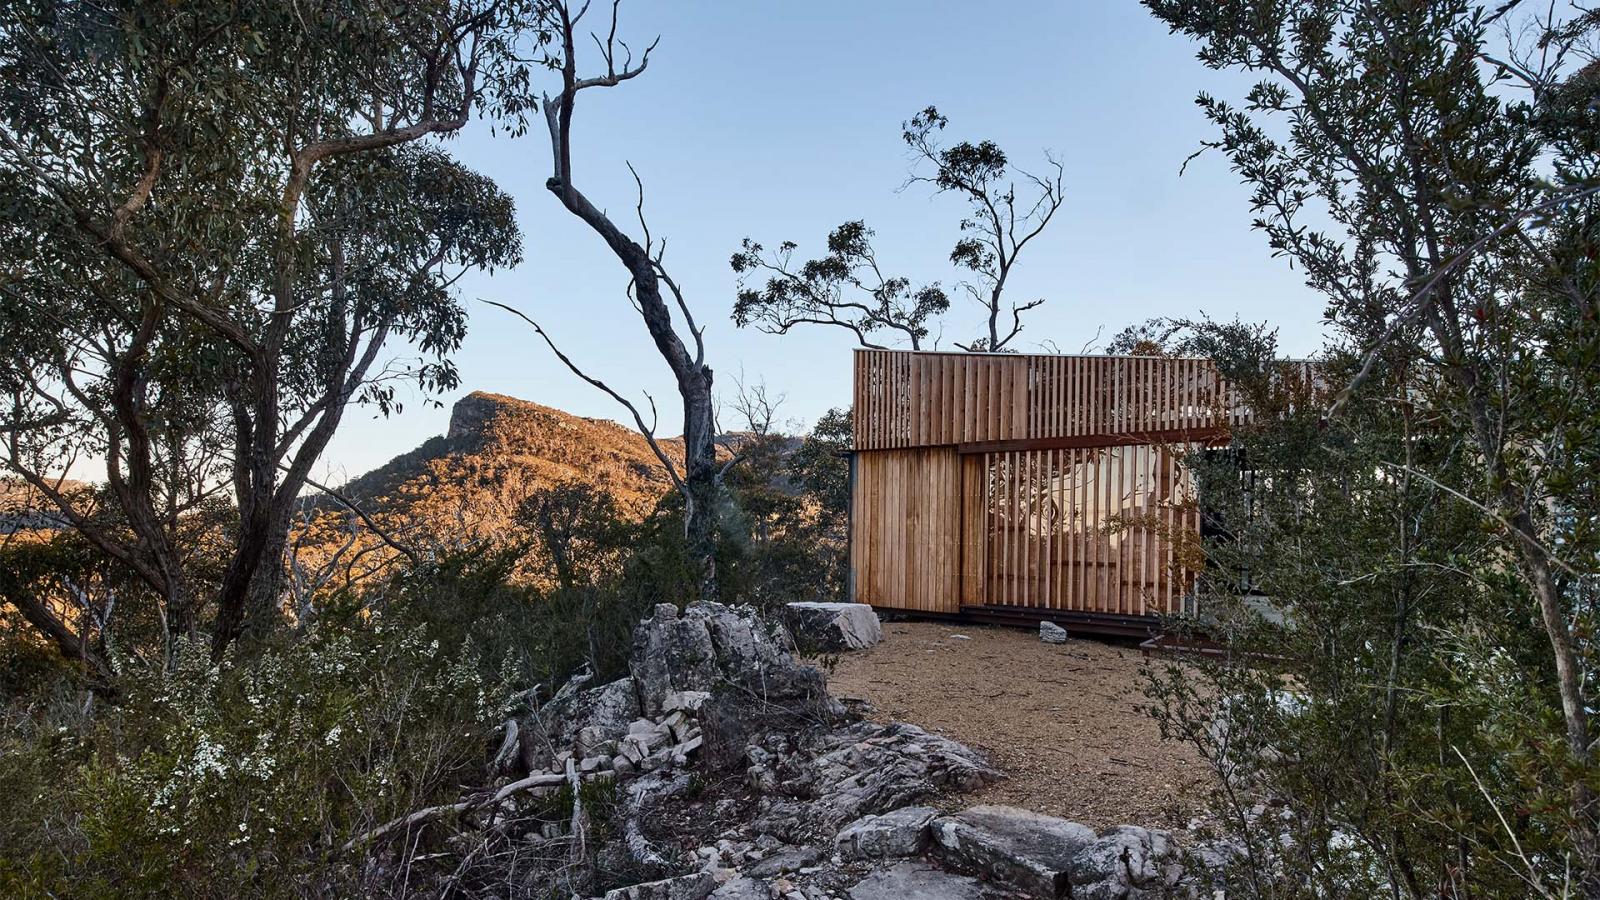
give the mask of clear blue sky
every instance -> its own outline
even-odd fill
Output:
[[[707,330],[708,356],[727,397],[738,374],[787,396],[779,416],[797,428],[808,427],[826,408],[848,404],[851,340],[844,330],[814,328],[779,337],[734,328],[728,316],[736,285],[727,259],[747,234],[770,246],[788,238],[815,252],[831,227],[859,217],[875,229],[881,261],[916,280],[955,280],[947,258],[962,206],[914,189],[899,193],[909,163],[898,135],[901,121],[932,103],[950,118],[949,138],[991,138],[1025,167],[1051,148],[1065,164],[1066,205],[1020,263],[1009,290],[1013,299],[1048,298],[1029,319],[1021,350],[1051,340],[1067,353],[1154,316],[1207,314],[1275,323],[1285,351],[1303,355],[1319,347],[1321,303],[1248,226],[1247,193],[1217,154],[1201,156],[1180,179],[1182,161],[1212,132],[1192,102],[1198,89],[1237,97],[1246,82],[1202,67],[1187,40],[1171,35],[1133,0],[1031,1],[990,5],[922,0],[814,0],[804,3],[633,0],[624,3],[621,32],[638,43],[662,36],[646,74],[615,89],[584,92],[575,115],[574,179],[593,200],[631,224],[635,190],[625,164],[631,160],[645,181],[652,232],[669,240],[668,264]],[[563,369],[526,326],[476,299],[484,296],[517,306],[539,320],[571,356],[621,391],[654,393],[662,410],[662,434],[679,432],[677,406],[669,375],[624,294],[625,274],[603,245],[544,190],[550,153],[543,129],[510,140],[477,123],[449,145],[462,160],[495,179],[517,202],[527,258],[517,269],[462,281],[471,327],[458,361],[464,384],[436,410],[413,402],[388,421],[354,407],[320,468],[329,477],[354,476],[444,430],[452,400],[473,389],[502,392],[590,416],[625,419],[625,411]],[[979,321],[977,309],[957,304],[945,334],[966,337]]]

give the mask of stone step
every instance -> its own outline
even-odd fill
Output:
[[[1078,854],[1097,840],[1095,832],[1081,824],[1008,806],[977,806],[956,814],[935,819],[930,826],[930,853],[953,867],[1016,888],[1040,900],[1055,900],[1069,895],[1069,873]]]

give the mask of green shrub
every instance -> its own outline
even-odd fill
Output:
[[[0,894],[13,896],[134,897],[148,896],[262,897],[366,892],[368,873],[339,849],[352,835],[416,808],[458,796],[461,784],[483,782],[482,765],[491,725],[503,718],[510,685],[484,675],[469,644],[446,648],[421,625],[398,625],[370,617],[325,622],[309,633],[225,669],[210,665],[203,647],[186,647],[174,671],[138,670],[125,675],[123,701],[77,723],[33,720],[6,729],[0,759],[0,819],[7,851],[0,860]]]

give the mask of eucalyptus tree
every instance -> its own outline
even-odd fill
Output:
[[[902,124],[902,139],[915,161],[905,187],[922,186],[961,198],[968,210],[958,223],[959,236],[948,258],[964,275],[956,287],[984,311],[984,329],[976,338],[953,343],[962,350],[997,352],[1009,349],[1022,332],[1024,314],[1044,304],[1042,298],[1013,303],[1005,293],[1019,256],[1047,227],[1064,201],[1062,163],[1046,153],[1046,174],[1035,174],[1017,167],[993,140],[963,141],[945,147],[939,137],[950,122],[932,105]],[[793,258],[799,244],[785,240],[773,252],[747,237],[730,261],[740,280],[732,316],[738,327],[754,326],[770,334],[785,334],[800,325],[823,325],[848,329],[861,347],[884,348],[882,341],[902,342],[921,350],[932,327],[950,308],[950,296],[937,282],[917,285],[905,276],[885,274],[872,243],[874,232],[860,220],[843,223],[827,235],[825,255],[799,263]]]
[[[1441,518],[1466,514],[1490,542],[1423,559],[1391,560],[1411,578],[1473,600],[1446,620],[1420,614],[1429,607],[1397,599],[1387,616],[1397,667],[1421,655],[1442,671],[1421,690],[1394,692],[1393,676],[1374,671],[1379,706],[1346,708],[1348,725],[1365,713],[1428,717],[1433,726],[1384,731],[1386,741],[1403,732],[1436,753],[1434,770],[1403,775],[1382,767],[1371,786],[1395,812],[1387,831],[1360,833],[1391,868],[1388,890],[1419,896],[1455,895],[1506,874],[1531,893],[1600,895],[1600,772],[1595,763],[1594,610],[1600,588],[1600,532],[1595,493],[1600,415],[1600,330],[1597,326],[1600,94],[1592,47],[1593,12],[1535,22],[1532,42],[1500,44],[1500,26],[1523,12],[1515,2],[1487,6],[1463,0],[1282,2],[1278,0],[1145,0],[1157,17],[1198,42],[1203,63],[1260,77],[1238,103],[1202,94],[1198,102],[1219,133],[1207,146],[1223,153],[1251,191],[1251,209],[1274,254],[1289,257],[1323,297],[1336,352],[1351,360],[1330,411],[1329,433],[1362,436],[1382,405],[1404,413],[1409,437],[1369,445],[1358,480],[1392,495],[1422,540]],[[1437,825],[1449,815],[1427,787],[1442,780],[1485,800],[1487,828],[1457,831],[1431,872],[1407,867],[1418,846],[1404,836],[1409,823]],[[1333,603],[1369,578],[1388,581],[1395,571],[1335,572],[1330,564],[1321,588]],[[1451,715],[1473,721],[1491,743],[1452,742]],[[1304,783],[1283,796],[1300,811],[1330,811]],[[1294,515],[1313,515],[1350,502],[1348,484],[1339,503],[1299,504]],[[1391,762],[1412,752],[1379,742],[1370,749]],[[1317,639],[1318,618],[1303,617],[1291,626]],[[1257,568],[1287,566],[1289,558],[1267,553]],[[1312,707],[1327,712],[1329,696],[1310,693]],[[1349,742],[1365,730],[1352,727],[1335,738]]]
[[[267,630],[277,615],[286,537],[297,498],[352,402],[370,403],[385,414],[399,407],[402,383],[430,393],[456,384],[450,354],[462,340],[464,317],[452,285],[466,268],[514,264],[521,250],[510,201],[492,182],[458,165],[429,138],[453,134],[484,113],[518,129],[532,102],[521,42],[537,41],[529,7],[500,0],[458,0],[400,5],[370,2],[235,2],[67,4],[21,0],[0,11],[0,318],[3,465],[44,494],[95,548],[137,576],[156,599],[169,636],[197,634],[214,596],[213,655],[220,656],[237,637]],[[219,493],[236,512],[215,583],[197,585],[203,552],[176,539],[182,518]],[[96,503],[61,488],[57,474],[74,466],[103,474],[110,502]]]
[[[651,235],[644,213],[644,187],[633,171],[639,237],[631,236],[579,187],[573,149],[574,118],[579,94],[598,88],[613,88],[645,72],[655,41],[636,54],[617,34],[620,0],[613,1],[607,18],[585,36],[590,5],[548,0],[540,3],[540,30],[551,36],[541,60],[560,77],[555,93],[541,96],[552,158],[552,173],[545,183],[548,190],[576,220],[602,240],[629,276],[629,297],[656,349],[673,376],[683,411],[684,464],[681,472],[660,446],[655,433],[656,420],[647,421],[637,405],[582,369],[558,349],[547,333],[529,317],[503,304],[498,304],[527,321],[574,373],[626,406],[683,499],[686,537],[701,599],[717,599],[716,544],[720,469],[716,457],[716,411],[713,393],[713,370],[707,362],[703,328],[697,324],[681,286],[665,266],[665,245]],[[577,48],[591,43],[596,47],[593,74],[581,74]],[[673,315],[674,307],[682,315],[685,334],[680,334]]]

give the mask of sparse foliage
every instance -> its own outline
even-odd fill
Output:
[[[886,347],[877,340],[904,341],[917,350],[929,336],[929,324],[949,309],[949,299],[938,283],[916,286],[905,276],[884,275],[871,244],[872,230],[859,220],[841,224],[827,236],[827,255],[795,265],[792,258],[799,245],[785,240],[771,255],[758,243],[746,237],[730,264],[741,280],[732,315],[738,327],[754,326],[767,333],[784,334],[797,325],[834,325],[851,330],[860,346],[877,349]],[[746,278],[764,276],[768,279],[760,288],[745,287]]]
[[[902,138],[916,160],[907,185],[929,185],[936,194],[952,193],[964,199],[970,210],[959,222],[960,236],[950,254],[949,261],[965,274],[958,287],[984,311],[985,325],[981,335],[955,345],[965,350],[997,352],[1008,349],[1023,330],[1023,315],[1043,304],[1043,298],[1014,303],[1004,293],[1021,251],[1041,234],[1063,202],[1061,163],[1046,154],[1050,174],[1041,177],[1016,168],[994,141],[962,142],[946,147],[938,140],[949,121],[931,105],[903,124]],[[885,274],[872,245],[873,232],[863,221],[848,221],[828,234],[826,255],[795,264],[796,242],[784,241],[772,252],[748,237],[731,259],[731,267],[740,277],[732,318],[739,327],[753,326],[770,334],[785,334],[799,325],[827,325],[848,329],[861,347],[883,349],[886,341],[923,349],[932,328],[950,309],[950,297],[937,282],[915,285],[908,277]]]

